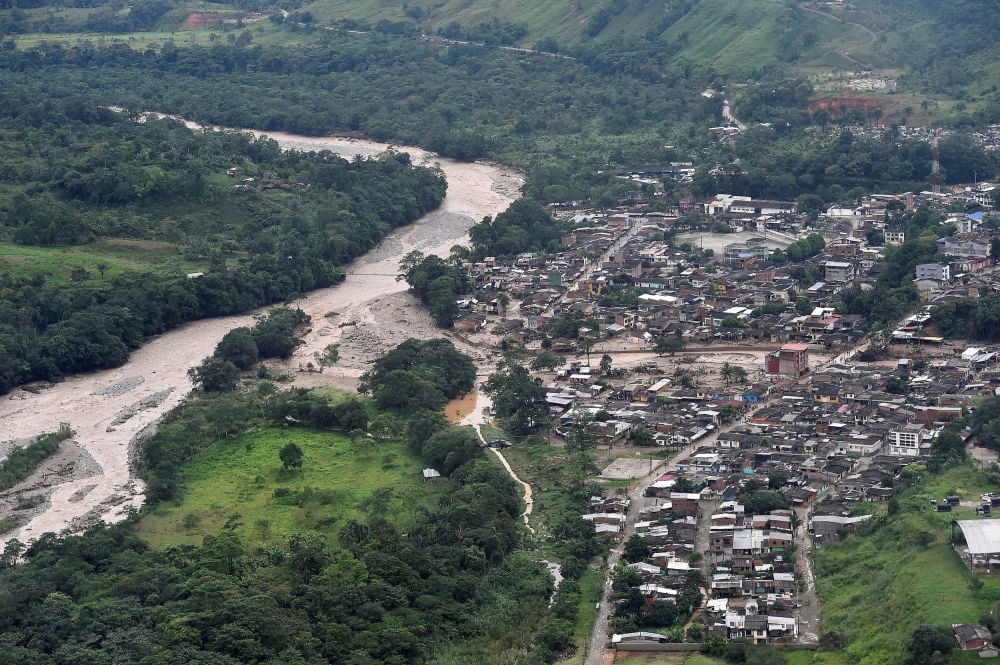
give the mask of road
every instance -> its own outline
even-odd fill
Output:
[[[876,42],[878,38],[878,34],[868,27],[862,24],[846,20],[847,19],[823,11],[818,9],[808,7],[803,2],[797,6],[802,10],[817,14],[838,22],[858,28],[865,32],[869,36],[869,40],[866,46],[870,46]]]
[[[597,616],[586,653],[585,665],[602,665],[613,662],[615,651],[609,650],[605,654],[605,648],[609,635],[608,630],[611,606],[611,586],[610,573],[620,561],[625,540],[634,532],[634,525],[640,508],[646,500],[643,493],[647,487],[664,472],[661,463],[651,472],[639,480],[628,492],[631,502],[622,539],[611,551],[607,558],[607,575],[602,590]],[[677,460],[684,459],[690,454],[691,450],[685,450]]]
[[[861,45],[867,47],[872,45],[878,40],[878,34],[868,27],[859,23],[849,21],[841,17],[813,8],[809,7],[804,4],[800,3],[798,8],[808,12],[813,13],[844,24],[858,28],[866,33],[869,38],[867,44]],[[847,50],[843,50],[839,52],[841,56],[858,66],[865,69],[876,69],[873,65],[861,61],[854,57]]]
[[[605,646],[609,639],[609,617],[612,605],[611,600],[610,574],[620,560],[625,542],[634,532],[635,521],[642,506],[660,503],[662,499],[649,499],[644,496],[645,489],[661,475],[675,469],[679,463],[688,459],[701,445],[713,445],[720,433],[716,431],[694,444],[683,449],[665,465],[661,462],[648,474],[638,480],[628,493],[631,503],[621,541],[611,551],[607,559],[607,577],[603,586],[598,614],[587,650],[585,665],[604,665],[612,663],[614,658],[614,650],[605,650]],[[701,536],[701,525],[709,523],[705,520],[699,520],[699,536],[695,543],[702,543],[705,548],[694,551],[704,551],[708,549],[708,527],[705,528],[706,534]],[[710,578],[707,557],[702,560],[703,571]],[[708,504],[706,514],[710,514],[715,504]],[[747,416],[751,416],[756,409],[747,412]]]

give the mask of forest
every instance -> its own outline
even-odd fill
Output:
[[[48,271],[27,271],[13,258],[0,266],[0,392],[29,381],[122,364],[144,339],[194,319],[242,312],[342,280],[342,265],[374,246],[390,230],[410,222],[439,205],[447,185],[438,171],[412,165],[406,153],[390,153],[376,159],[348,161],[330,153],[283,152],[274,141],[252,138],[236,132],[192,132],[176,121],[113,112],[78,97],[40,99],[32,92],[16,87],[0,92],[0,141],[6,156],[0,171],[0,237],[14,245],[65,246],[114,239],[165,252],[177,260],[161,268],[149,263],[116,265],[111,259],[70,271],[57,265]],[[225,175],[233,167],[241,179]]]

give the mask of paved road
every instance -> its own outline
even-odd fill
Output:
[[[640,508],[647,499],[644,498],[644,491],[652,482],[664,472],[662,461],[648,474],[640,479],[628,493],[631,503],[622,539],[610,553],[607,559],[607,574],[602,591],[598,613],[586,654],[585,665],[603,665],[613,662],[614,650],[608,650],[605,654],[605,645],[609,638],[609,621],[611,588],[610,572],[614,570],[621,557],[624,543],[634,531],[634,525]],[[690,448],[681,454],[684,459],[690,454]]]

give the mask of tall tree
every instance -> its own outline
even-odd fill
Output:
[[[524,436],[550,428],[550,422],[545,390],[538,379],[532,379],[526,367],[516,364],[510,364],[490,376],[484,385],[484,391],[491,397],[493,413],[497,416],[506,431],[515,436]]]

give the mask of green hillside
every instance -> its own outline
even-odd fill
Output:
[[[234,33],[252,25],[256,43],[292,45],[315,27],[371,31],[412,38],[429,37],[558,52],[583,59],[627,57],[633,64],[664,69],[667,60],[712,67],[729,83],[785,66],[817,77],[818,84],[843,72],[871,70],[900,81],[901,92],[918,93],[943,103],[946,109],[961,101],[971,111],[989,108],[1000,84],[1000,53],[990,47],[1000,26],[1000,4],[961,0],[944,4],[931,0],[856,0],[844,3],[789,0],[349,0],[290,0],[247,3],[242,1],[210,3],[194,0],[154,0],[130,6],[105,0],[68,3],[63,0],[0,1],[0,38],[14,37],[21,46],[76,35],[99,41],[110,34],[134,44],[157,43],[157,35],[193,42],[232,40]],[[201,15],[203,22],[189,20],[193,13]],[[913,100],[899,100],[901,106],[913,106]]]

